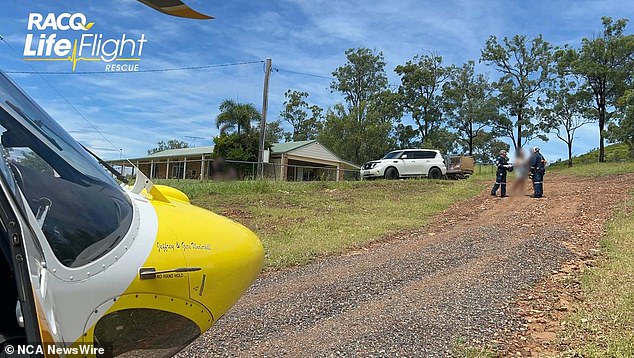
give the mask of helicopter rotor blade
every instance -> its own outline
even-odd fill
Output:
[[[199,19],[204,20],[208,19],[212,19],[215,17],[210,16],[197,12],[181,1],[177,0],[137,0],[140,2],[162,13],[173,16],[194,19]]]

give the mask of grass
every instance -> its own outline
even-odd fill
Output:
[[[562,174],[578,176],[599,176],[614,175],[626,173],[634,173],[634,162],[612,162],[598,163],[585,164],[577,164],[572,167],[553,167],[546,170]]]
[[[601,264],[585,272],[582,278],[582,286],[584,297],[577,312],[570,317],[562,337],[572,347],[562,356],[571,357],[634,357],[634,215],[631,210],[634,200],[629,203],[630,210],[626,209],[608,224],[606,236],[602,242],[602,250],[605,256]]]
[[[618,143],[614,144],[608,145],[605,148],[605,162],[621,162],[628,161],[632,159],[630,151],[627,145],[623,143]],[[594,149],[584,154],[573,157],[573,165],[598,163],[598,149]],[[559,161],[551,163],[551,167],[555,168],[558,167],[562,168],[567,166],[567,159],[563,159]]]
[[[548,167],[548,171],[569,175],[580,176],[590,176],[594,177],[599,176],[614,175],[634,172],[634,162],[630,156],[628,145],[621,143],[605,146],[605,156],[606,162],[602,163],[598,163],[598,148],[587,153],[573,157],[573,166],[568,168],[566,160],[553,163]]]
[[[194,204],[230,217],[250,228],[260,236],[266,250],[266,267],[279,268],[307,263],[319,256],[341,253],[348,249],[365,245],[397,231],[421,227],[429,223],[433,216],[457,201],[475,196],[482,191],[483,183],[476,179],[457,181],[413,179],[396,181],[300,182],[243,181],[227,182],[210,182],[165,180],[157,183],[173,186],[185,192]]]

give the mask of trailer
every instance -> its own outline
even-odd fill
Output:
[[[447,172],[446,175],[448,179],[458,180],[459,179],[466,179],[474,173],[474,169],[475,165],[474,160],[472,156],[460,156],[456,155],[454,156],[447,156],[446,159]]]

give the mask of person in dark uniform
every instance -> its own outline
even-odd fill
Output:
[[[541,198],[543,195],[543,177],[544,179],[546,161],[540,152],[540,147],[533,147],[532,153],[529,161],[531,178],[533,182],[534,194],[530,197],[537,198]]]
[[[508,163],[507,151],[501,150],[497,159],[496,160],[496,181],[491,191],[491,196],[496,196],[498,189],[500,189],[501,197],[507,197],[506,192],[506,186],[507,172],[511,170],[513,166]]]

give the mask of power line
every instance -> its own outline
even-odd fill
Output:
[[[119,151],[122,155],[132,166],[137,167],[126,157],[121,148],[117,149],[117,147],[90,121],[71,103],[67,100],[65,96],[52,85],[44,76],[40,76],[45,83],[69,106],[87,123],[109,144],[117,151]],[[0,37],[0,41],[4,42],[9,48],[13,52],[17,55],[17,52],[4,38]],[[32,68],[33,68],[31,64],[27,64]]]
[[[312,73],[290,70],[278,67],[273,68],[279,72],[283,72],[301,75],[308,76],[325,79],[331,80],[334,78],[331,76],[329,76]]]
[[[98,74],[122,74],[145,73],[166,72],[177,71],[198,70],[202,70],[223,67],[237,66],[262,63],[265,61],[259,60],[257,61],[249,61],[228,63],[193,66],[179,67],[156,69],[140,69],[136,71],[83,71],[34,71],[3,71],[8,74],[27,74],[50,75],[75,75]]]
[[[84,116],[71,102],[46,79],[43,75],[61,75],[94,74],[106,74],[127,73],[131,72],[118,72],[96,71],[82,71],[78,72],[60,71],[36,71],[31,64],[27,64],[33,71],[3,71],[9,74],[32,74],[39,75],[46,84],[70,107],[112,147],[116,151],[119,151],[126,161],[134,167],[136,167],[123,152],[121,148],[117,150],[117,146],[108,139],[99,128]],[[262,59],[255,61],[248,61],[229,63],[204,65],[198,66],[179,67],[159,69],[146,69],[132,72],[165,72],[173,71],[202,70],[214,68],[264,63]],[[19,56],[18,52],[0,35],[0,41],[4,42],[15,55]]]

